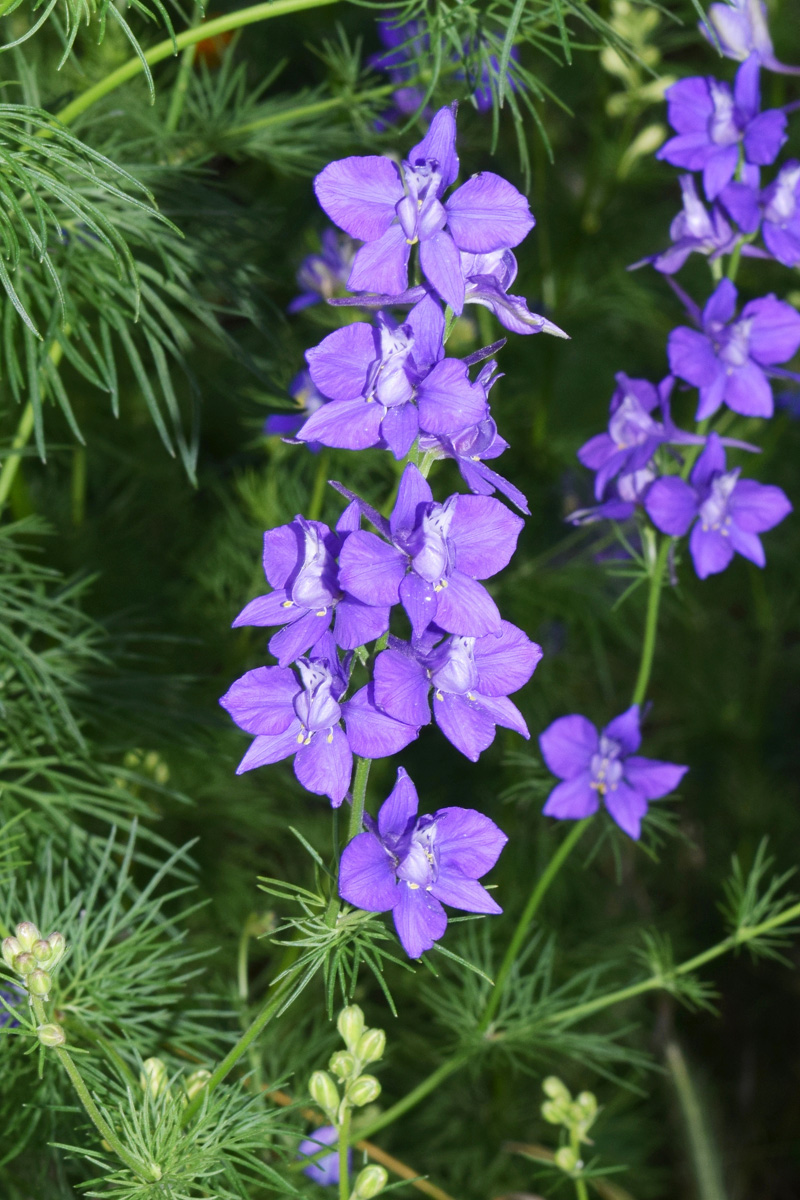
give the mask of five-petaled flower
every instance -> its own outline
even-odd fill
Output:
[[[739,478],[739,469],[727,470],[725,451],[717,433],[712,433],[687,482],[676,476],[665,476],[653,483],[645,499],[645,507],[653,523],[663,532],[680,538],[693,526],[689,545],[696,572],[700,578],[722,571],[729,565],[735,553],[739,553],[760,567],[765,565],[764,551],[758,534],[772,528],[787,516],[792,506],[782,489]]]
[[[358,834],[345,848],[340,861],[339,893],[346,902],[370,912],[391,911],[400,941],[410,958],[418,958],[443,936],[448,920],[442,904],[473,913],[496,914],[502,910],[478,880],[495,865],[507,838],[491,819],[477,811],[458,807],[444,808],[431,815],[418,816],[418,797],[413,783],[401,766],[395,786],[376,817],[364,816],[369,831]]]
[[[459,252],[478,254],[511,248],[521,242],[535,223],[525,198],[511,183],[488,171],[472,176],[443,202],[444,193],[456,180],[460,164],[455,149],[456,128],[454,106],[438,110],[423,141],[414,147],[400,169],[390,159],[379,156],[352,157],[330,163],[315,179],[315,190],[320,204],[334,222],[352,236],[367,243],[357,252],[348,283],[350,290],[398,295],[408,288],[408,269],[411,246],[418,245],[420,266],[425,277],[452,309],[460,315],[465,301],[465,286]]]
[[[585,716],[574,714],[557,719],[540,736],[540,746],[545,762],[551,771],[562,780],[551,793],[543,809],[543,814],[561,819],[581,819],[592,815],[598,810],[601,798],[612,819],[633,839],[638,839],[649,801],[664,797],[675,789],[689,767],[640,757],[637,753],[641,742],[639,705],[634,705],[599,731]]]

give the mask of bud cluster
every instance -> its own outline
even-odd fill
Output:
[[[62,959],[66,950],[66,943],[62,933],[54,932],[44,939],[36,926],[30,922],[22,922],[16,926],[15,935],[2,940],[2,956],[5,963],[19,978],[31,997],[37,997],[46,1001],[52,986],[52,971]]]
[[[573,1100],[570,1092],[560,1079],[550,1075],[543,1082],[543,1090],[548,1098],[541,1106],[541,1114],[548,1123],[564,1126],[569,1136],[569,1145],[563,1145],[556,1151],[554,1160],[556,1165],[567,1174],[578,1175],[584,1167],[580,1154],[580,1143],[592,1143],[587,1134],[597,1116],[598,1108],[596,1097],[590,1092],[582,1092]]]
[[[166,1064],[160,1059],[156,1057],[150,1057],[143,1062],[139,1078],[139,1082],[143,1091],[155,1099],[165,1093],[171,1093],[172,1089]],[[206,1086],[210,1073],[207,1069],[201,1068],[191,1073],[186,1079],[182,1080],[181,1102],[185,1105]]]

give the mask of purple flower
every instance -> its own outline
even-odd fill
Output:
[[[487,253],[461,253],[461,268],[465,284],[465,303],[476,303],[488,308],[505,328],[512,332],[524,335],[545,332],[561,338],[569,338],[566,333],[546,318],[529,311],[526,300],[522,297],[507,294],[517,275],[517,261],[510,249],[500,249]]]
[[[710,417],[723,403],[741,415],[770,417],[773,412],[773,396],[767,377],[770,368],[791,358],[800,346],[800,314],[790,305],[770,295],[747,303],[738,319],[734,320],[738,291],[729,279],[723,279],[707,302],[701,317],[702,333],[685,327],[674,329],[669,337],[668,354],[671,369],[674,374],[699,388],[700,398],[696,416],[700,420]]]
[[[758,534],[775,527],[793,508],[782,489],[739,478],[739,468],[727,471],[725,451],[717,434],[712,433],[687,482],[676,476],[663,477],[652,484],[645,500],[646,511],[658,529],[674,537],[683,537],[693,524],[689,545],[696,572],[703,579],[726,568],[737,552],[762,568],[765,564],[764,550]]]
[[[350,785],[353,753],[373,759],[395,754],[418,736],[418,729],[395,720],[375,707],[372,684],[358,691],[350,700],[341,701],[347,686],[347,666],[339,662],[331,635],[326,635],[317,644],[314,654],[295,663],[300,682],[292,669],[275,666],[252,669],[233,684],[220,702],[238,726],[255,737],[238,767],[237,774],[296,755],[293,768],[298,781],[311,792],[329,797],[334,808],[340,805]],[[340,725],[344,717],[346,733]]]
[[[735,244],[738,236],[727,221],[719,207],[715,205],[709,213],[697,195],[694,179],[691,175],[684,175],[679,178],[683,197],[683,209],[673,220],[670,227],[671,246],[659,254],[645,258],[632,265],[631,270],[650,262],[660,273],[673,274],[680,270],[691,253],[696,252],[707,255],[712,262],[721,255],[730,252]]]
[[[430,40],[421,21],[399,22],[396,13],[376,21],[378,35],[386,51],[370,56],[367,64],[374,69],[386,73],[389,79],[397,87],[393,93],[391,106],[381,114],[375,126],[380,130],[386,129],[401,118],[413,116],[424,105],[425,91],[417,86],[407,86],[417,74],[416,61],[429,50]],[[423,115],[429,120],[432,114],[430,108],[425,108]]]
[[[269,648],[283,668],[315,645],[327,633],[333,617],[336,642],[345,649],[353,649],[380,636],[388,625],[389,608],[364,604],[346,593],[339,585],[336,561],[347,533],[334,532],[321,522],[310,521],[298,514],[291,523],[266,531],[264,537],[263,565],[266,578],[274,590],[249,602],[233,622],[233,627],[284,625],[270,640]]]
[[[402,603],[410,619],[415,636],[419,637],[433,621],[446,632],[476,637],[501,631],[501,617],[494,602],[478,580],[489,578],[506,566],[513,553],[523,522],[496,499],[483,496],[452,495],[442,504],[435,502],[428,484],[414,464],[407,464],[401,479],[396,503],[388,524],[376,514],[369,517],[384,537],[360,530],[349,535],[340,556],[340,584],[348,593],[367,604],[382,606]]]
[[[760,113],[759,62],[757,55],[751,55],[738,70],[733,92],[728,84],[711,77],[694,77],[674,83],[666,92],[669,120],[678,135],[667,142],[656,154],[657,158],[692,171],[702,170],[706,196],[712,201],[731,180],[738,164],[741,144],[747,163],[766,166],[773,162],[786,139],[786,116],[781,110],[770,110]]]
[[[627,474],[621,474],[607,483],[600,504],[589,508],[574,510],[568,516],[569,523],[578,526],[607,519],[622,522],[630,519],[634,514],[637,507],[643,504],[647,491],[657,475],[655,464],[649,463],[647,465]]]
[[[469,79],[465,71],[455,72],[454,79],[465,79],[473,88],[472,99],[478,112],[483,113],[489,112],[493,106],[493,84],[496,91],[499,83],[499,58],[488,50],[484,39],[478,36],[471,47],[468,43],[465,47],[465,55],[481,53],[481,65],[477,78]],[[510,66],[506,71],[505,85],[509,93],[515,93],[518,89]],[[513,45],[510,54],[510,60],[516,64],[519,60],[519,49]]]
[[[763,219],[762,236],[767,249],[776,260],[788,267],[800,266],[800,161],[790,160],[784,164],[773,182],[762,191],[742,183],[732,183],[725,188],[721,198],[727,209],[745,232],[754,233]]]
[[[410,958],[418,958],[443,936],[448,921],[442,903],[468,912],[497,914],[503,911],[477,880],[493,867],[508,837],[487,817],[477,811],[452,806],[418,818],[418,799],[415,787],[403,768],[399,768],[395,787],[379,811],[377,821],[367,815],[364,819],[370,831],[358,834],[344,849],[340,863],[339,890],[341,897],[354,906],[373,912],[392,911],[399,939]]]
[[[527,739],[529,735],[523,716],[507,696],[528,682],[542,656],[542,649],[514,625],[503,620],[500,632],[477,638],[452,636],[441,642],[439,633],[430,632],[411,645],[391,637],[389,648],[380,653],[375,661],[374,678],[376,703],[391,716],[420,726],[429,723],[428,692],[433,689],[433,711],[439,728],[453,745],[474,762],[493,741],[497,725],[512,729]]]
[[[551,793],[543,809],[543,814],[561,819],[581,819],[596,813],[602,796],[606,808],[614,821],[633,839],[639,839],[641,822],[650,800],[658,799],[675,790],[688,767],[637,756],[641,740],[639,705],[634,705],[600,731],[584,716],[576,714],[557,719],[540,736],[540,747],[545,761],[550,770],[562,780]]]
[[[348,236],[329,228],[323,231],[321,238],[321,252],[307,255],[297,272],[297,282],[303,290],[288,306],[288,312],[293,313],[332,297],[338,289],[345,289],[358,245]]]
[[[13,1009],[17,1009],[24,1001],[26,994],[24,990],[13,985],[8,985],[0,989],[0,997]],[[20,1026],[20,1021],[4,1005],[0,1005],[0,1029],[11,1029]]]
[[[460,167],[455,148],[455,118],[453,109],[445,106],[435,115],[425,139],[412,149],[401,170],[390,159],[378,156],[352,157],[330,163],[315,179],[315,190],[321,206],[338,226],[366,243],[357,253],[348,283],[350,290],[398,295],[408,288],[408,267],[411,245],[419,244],[420,267],[426,278],[457,314],[462,312],[465,294],[459,251],[485,253],[518,245],[534,225],[525,197],[511,184],[489,171],[474,175],[442,203],[444,192],[454,183]]]
[[[616,476],[630,476],[646,468],[660,444],[672,440],[681,440],[680,433],[671,423],[668,404],[674,380],[668,375],[657,387],[647,380],[633,379],[621,372],[616,375],[617,386],[611,399],[608,432],[594,436],[578,450],[577,455],[583,465],[597,472],[595,480],[595,495],[598,500],[602,499],[610,480]],[[653,411],[660,406],[666,419],[663,424],[654,419]]]
[[[288,440],[294,440],[292,436],[300,429],[307,418],[328,402],[326,397],[321,394],[315,386],[306,368],[295,376],[289,387],[289,393],[297,403],[298,411],[294,413],[281,412],[269,415],[264,424],[264,433],[268,436],[278,436]],[[319,451],[319,444],[310,444],[309,448],[315,452]]]
[[[339,1181],[338,1130],[332,1126],[317,1128],[298,1148],[297,1159],[313,1158],[323,1147],[332,1146],[338,1147],[330,1153],[323,1155],[302,1169],[304,1174],[321,1186],[336,1186]],[[352,1166],[352,1150],[348,1148],[348,1167]]]
[[[700,22],[699,28],[713,45],[718,45],[724,56],[742,61],[754,54],[762,66],[775,72],[787,74],[800,74],[800,68],[787,66],[775,59],[774,51],[767,26],[767,10],[764,0],[730,0],[730,3],[712,3],[708,11],[708,17],[716,38],[712,34],[705,22]]]
[[[332,401],[312,415],[299,433],[299,439],[341,448],[358,449],[385,444],[398,460],[404,458],[421,430],[434,434],[449,434],[482,419],[487,411],[485,389],[469,380],[465,362],[443,356],[444,319],[440,306],[428,295],[409,313],[405,324],[397,325],[388,315],[378,312],[376,326],[362,322],[351,323],[329,335],[306,355],[313,382]]]

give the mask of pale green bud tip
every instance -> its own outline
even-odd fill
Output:
[[[339,1094],[336,1085],[330,1075],[324,1071],[317,1071],[312,1074],[309,1083],[309,1091],[312,1098],[319,1107],[329,1114],[335,1112],[339,1104]]]
[[[355,1181],[353,1195],[359,1200],[372,1200],[384,1190],[388,1181],[388,1172],[380,1165],[369,1165],[360,1172]]]
[[[560,1079],[554,1076],[549,1076],[544,1079],[542,1086],[545,1093],[550,1099],[558,1101],[562,1103],[569,1103],[571,1099],[571,1095],[569,1091]]]
[[[41,935],[37,927],[32,922],[22,922],[16,926],[15,933],[24,951],[30,951],[35,943],[41,939]]]
[[[333,1054],[329,1062],[329,1069],[342,1080],[350,1078],[356,1074],[357,1070],[357,1065],[356,1058],[348,1051],[338,1051]]]
[[[356,1052],[359,1059],[364,1063],[376,1062],[382,1058],[385,1051],[386,1041],[386,1036],[384,1031],[380,1029],[367,1029],[359,1040]]]
[[[545,1101],[541,1107],[541,1113],[544,1119],[549,1123],[556,1125],[564,1123],[565,1109],[561,1104],[553,1101]]]
[[[381,1091],[381,1086],[376,1078],[364,1074],[347,1087],[347,1097],[354,1106],[361,1107],[376,1100]]]
[[[53,950],[48,940],[40,939],[32,945],[31,951],[39,964],[43,966],[48,966],[53,956]]]
[[[23,976],[28,976],[36,969],[37,965],[34,956],[30,953],[24,951],[15,957],[13,969],[19,974]]]
[[[574,1172],[579,1163],[578,1156],[572,1148],[567,1146],[563,1146],[555,1153],[555,1164],[563,1171],[570,1174]]]
[[[22,947],[19,941],[16,937],[5,937],[2,942],[2,955],[4,960],[8,966],[14,969],[14,961],[18,955],[23,952]]]
[[[166,1066],[163,1061],[155,1056],[144,1061],[139,1079],[141,1088],[155,1099],[168,1087],[168,1074]]]
[[[41,1045],[51,1048],[62,1046],[66,1043],[66,1036],[62,1026],[52,1023],[37,1027],[37,1035]]]
[[[52,987],[52,980],[49,974],[42,970],[37,968],[31,972],[26,981],[28,989],[32,994],[46,999]]]
[[[598,1106],[596,1097],[592,1093],[587,1091],[579,1094],[575,1102],[580,1112],[583,1119],[596,1116]]]
[[[54,966],[64,955],[66,948],[66,942],[64,937],[60,932],[56,931],[48,936],[47,941],[51,949],[52,956],[51,963]]]
[[[191,1099],[205,1088],[211,1076],[211,1072],[206,1069],[201,1068],[189,1075],[185,1083],[185,1088],[188,1098]]]
[[[365,1028],[365,1021],[363,1012],[358,1005],[352,1005],[344,1008],[339,1015],[337,1025],[340,1034],[351,1052],[355,1053],[358,1042]]]

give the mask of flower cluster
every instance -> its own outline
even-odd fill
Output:
[[[343,325],[306,352],[307,367],[294,386],[302,412],[274,419],[268,430],[311,448],[387,449],[403,467],[393,508],[387,517],[341,483],[332,484],[347,503],[334,528],[302,515],[264,534],[263,567],[269,590],[248,602],[233,625],[271,628],[269,651],[278,662],[253,669],[234,682],[220,703],[252,739],[238,772],[291,758],[299,784],[338,807],[349,797],[355,756],[371,760],[398,754],[434,719],[449,742],[473,762],[492,744],[498,725],[529,737],[526,721],[509,696],[529,682],[542,651],[522,630],[504,620],[485,583],[510,563],[523,522],[494,492],[527,513],[524,494],[487,464],[506,449],[488,405],[503,339],[461,360],[445,352],[451,321],[468,302],[484,305],[511,331],[565,335],[547,319],[530,312],[524,298],[508,294],[518,268],[512,251],[535,224],[524,196],[509,182],[487,171],[457,185],[455,104],[436,113],[424,138],[401,164],[376,155],[331,162],[314,181],[320,205],[354,244],[329,235],[323,256],[307,265],[307,293],[295,307],[335,291],[347,253],[352,302],[375,316]],[[341,860],[339,884],[341,898],[368,911],[393,911],[399,939],[412,958],[430,949],[445,931],[444,903],[473,913],[501,911],[477,880],[494,865],[506,838],[489,818],[471,809],[452,808],[419,817],[415,787],[401,767],[396,787],[375,820],[359,811]],[[436,498],[426,476],[434,462],[452,458],[470,492]],[[411,257],[425,282],[409,288]]]

